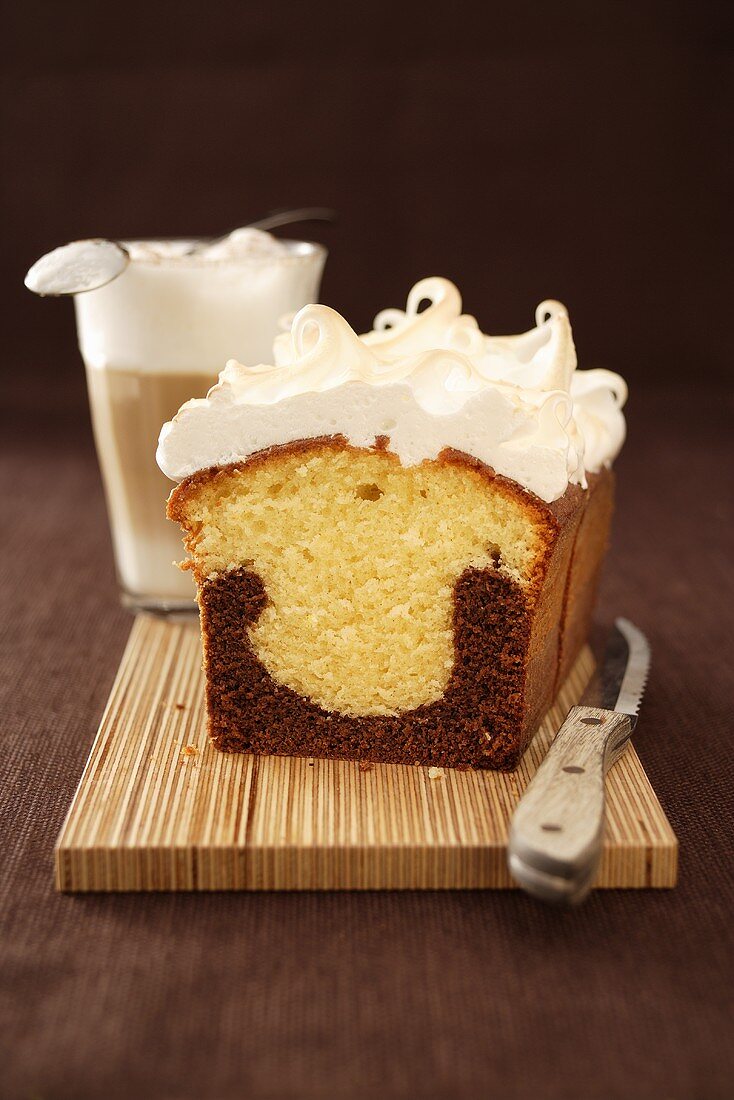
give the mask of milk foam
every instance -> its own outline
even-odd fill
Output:
[[[277,239],[261,231],[247,227],[213,243],[189,241],[124,241],[131,260],[124,271],[108,285],[74,297],[80,345],[85,362],[90,369],[116,368],[155,373],[210,372],[216,375],[223,363],[234,354],[250,364],[268,357],[280,316],[298,309],[304,301],[315,301],[326,253],[319,245]]]

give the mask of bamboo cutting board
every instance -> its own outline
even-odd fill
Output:
[[[591,652],[585,649],[517,771],[511,774],[303,759],[220,754],[208,744],[203,711],[203,682],[198,625],[137,617],[84,772],[56,846],[56,886],[63,891],[270,889],[505,888],[513,885],[506,868],[506,842],[510,816],[570,706],[578,701],[593,667]],[[632,747],[607,776],[607,836],[597,887],[672,887],[676,881],[677,841]]]

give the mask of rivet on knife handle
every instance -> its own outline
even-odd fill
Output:
[[[528,892],[548,901],[577,902],[591,889],[602,851],[604,824],[604,776],[629,741],[632,725],[629,715],[592,707],[577,706],[572,708],[537,772],[527,789],[513,817],[509,841],[509,863],[512,874]]]

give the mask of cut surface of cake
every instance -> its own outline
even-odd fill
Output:
[[[373,332],[359,338],[338,314],[324,306],[308,306],[295,317],[291,334],[276,340],[275,365],[245,368],[231,361],[206,399],[189,401],[161,434],[158,463],[178,483],[169,500],[168,515],[181,525],[197,585],[201,616],[209,732],[215,747],[225,750],[459,767],[514,768],[587,637],[612,509],[613,477],[609,466],[624,439],[624,382],[607,371],[578,372],[567,312],[555,301],[539,306],[536,329],[518,337],[488,338],[462,310],[458,290],[444,279],[428,279],[413,287],[406,310],[380,313]]]

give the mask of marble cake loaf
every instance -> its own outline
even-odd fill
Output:
[[[609,466],[624,437],[624,382],[607,371],[578,372],[567,315],[559,303],[542,303],[536,328],[520,337],[488,338],[462,310],[457,290],[444,280],[430,279],[413,288],[406,312],[388,311],[378,317],[374,331],[360,338],[327,306],[306,307],[295,320],[291,338],[276,341],[276,367],[245,368],[231,362],[205,400],[189,402],[162,432],[158,456],[162,469],[180,482],[169,499],[168,516],[181,525],[200,602],[209,733],[217,749],[457,767],[514,768],[587,637],[612,512],[613,476]]]

